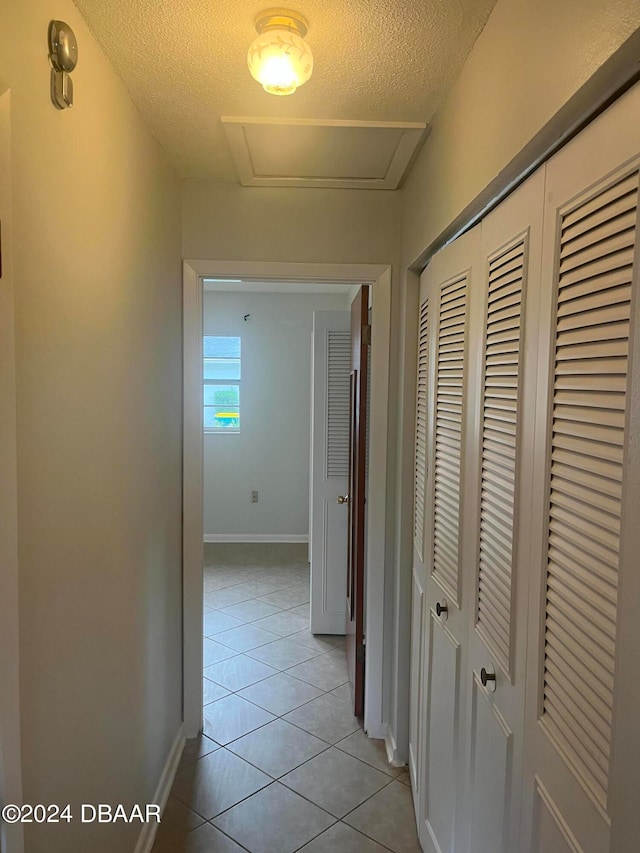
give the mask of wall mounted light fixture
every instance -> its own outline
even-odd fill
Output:
[[[306,20],[298,13],[287,9],[273,8],[264,11],[257,16],[255,26],[259,34],[250,47],[248,53],[248,64],[251,75],[260,83],[267,92],[277,95],[288,95],[293,93],[310,78],[313,68],[313,57],[310,49],[304,40],[308,28]]]
[[[48,37],[49,45],[49,58],[52,66],[51,77],[51,99],[55,107],[60,110],[73,106],[73,83],[69,73],[76,68],[78,57],[78,50],[76,37],[70,26],[64,22],[56,20],[52,20],[49,25]]]

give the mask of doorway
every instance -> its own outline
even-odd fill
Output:
[[[376,265],[266,264],[259,263],[186,261],[184,267],[184,716],[186,737],[194,737],[202,728],[203,546],[205,532],[203,522],[204,505],[202,411],[203,402],[202,377],[203,340],[202,335],[204,310],[203,279],[226,279],[229,287],[244,280],[344,283],[354,285],[373,284],[372,323],[374,327],[371,356],[372,390],[370,449],[372,459],[385,461],[373,465],[370,477],[369,527],[367,549],[369,554],[366,601],[367,664],[364,726],[370,736],[376,738],[384,737],[383,704],[384,587],[387,537],[386,524],[387,445],[391,274],[389,267]]]

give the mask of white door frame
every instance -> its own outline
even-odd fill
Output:
[[[387,733],[387,722],[384,718],[383,674],[383,648],[393,637],[384,637],[384,596],[385,574],[394,568],[386,565],[387,509],[388,453],[391,304],[391,269],[390,265],[297,263],[200,260],[184,260],[183,265],[183,357],[184,361],[183,424],[183,712],[185,735],[194,738],[202,729],[203,532],[204,491],[203,486],[202,372],[203,277],[239,279],[322,281],[373,285],[371,368],[372,389],[370,419],[370,480],[368,496],[368,514],[366,612],[365,728],[371,737],[384,738]]]

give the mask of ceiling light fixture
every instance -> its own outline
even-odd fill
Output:
[[[298,13],[287,9],[273,8],[264,11],[257,16],[255,26],[259,34],[250,47],[248,53],[248,64],[251,75],[260,83],[267,92],[276,95],[290,95],[310,78],[313,67],[313,57],[310,49],[304,40],[308,28],[306,20]]]

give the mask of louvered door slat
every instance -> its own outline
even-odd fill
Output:
[[[349,453],[349,413],[351,349],[349,332],[333,330],[327,330],[327,428],[326,477],[344,477],[348,475]]]
[[[547,574],[545,610],[545,641],[542,719],[567,762],[605,808],[608,790],[614,681],[618,568],[626,410],[627,363],[638,193],[638,172],[632,173],[561,216],[558,267],[549,482]]]
[[[510,566],[504,552],[494,546],[492,537],[487,537],[486,531],[482,531],[481,535],[480,550],[481,558],[494,565],[495,582],[495,586],[501,594],[501,597],[509,598],[510,584]]]
[[[629,262],[616,269],[606,269],[598,275],[590,275],[585,279],[581,276],[574,284],[568,284],[559,297],[558,302],[559,306],[563,306],[564,302],[576,299],[586,294],[590,295],[595,284],[598,288],[599,292],[606,295],[609,290],[616,289],[621,284],[626,284],[629,279],[629,268],[632,263],[632,258],[630,255]]]
[[[453,476],[446,476],[441,473],[436,476],[435,481],[436,488],[439,493],[436,497],[434,503],[441,506],[450,508],[448,512],[454,512],[454,508],[459,504],[459,491],[458,484]],[[450,529],[454,529],[453,520],[447,517],[446,524]],[[454,528],[458,529],[457,523]]]
[[[562,223],[564,234],[568,232],[576,223],[585,221],[594,214],[603,211],[606,218],[606,211],[609,206],[624,200],[631,201],[631,206],[635,207],[637,203],[637,175],[633,173],[613,185],[564,215]]]
[[[563,252],[560,262],[560,275],[584,267],[609,255],[622,255],[619,261],[614,259],[615,263],[628,262],[628,256],[633,251],[635,235],[634,228],[630,227],[604,241],[599,241],[594,244],[589,244],[577,252],[571,252],[571,244],[563,240],[562,245]],[[586,271],[582,270],[583,276]]]
[[[557,668],[551,660],[547,658],[548,685],[547,692],[553,697],[553,701],[562,705],[568,714],[574,735],[581,739],[591,758],[606,772],[608,768],[607,747],[608,730],[611,723],[611,717],[605,718],[598,713],[595,707],[582,696],[565,676],[562,668]]]
[[[427,473],[426,454],[426,442],[428,418],[428,337],[429,309],[428,296],[426,296],[420,306],[418,353],[418,370],[416,412],[414,481],[414,544],[420,559],[424,561],[424,522],[426,477]]]
[[[485,627],[490,624],[492,632],[501,637],[504,642],[508,642],[509,632],[509,628],[500,612],[503,609],[496,603],[492,589],[486,593],[481,589],[479,594],[478,603],[478,612],[483,614],[483,623]]]
[[[607,632],[596,626],[574,607],[572,602],[564,599],[550,587],[547,591],[547,598],[549,621],[558,620],[561,625],[567,621],[571,623],[565,625],[568,633],[584,642],[587,641],[602,649],[605,656],[612,660],[614,655],[615,646],[613,638]]]
[[[547,667],[550,673],[556,678],[558,683],[564,685],[567,694],[580,706],[587,706],[595,712],[592,719],[596,721],[595,729],[605,738],[607,729],[611,722],[611,713],[606,702],[601,699],[591,683],[592,679],[587,682],[584,677],[588,672],[579,660],[569,657],[564,659],[556,655],[555,650],[547,655]],[[599,743],[601,751],[605,753],[604,744]],[[566,675],[569,670],[570,676]]]
[[[578,743],[582,745],[580,756],[576,762],[577,771],[582,775],[586,774],[593,778],[599,785],[605,786],[608,774],[595,762],[586,747],[584,735],[568,710],[564,709],[554,696],[550,689],[545,692],[545,703],[552,708],[560,721],[555,732],[555,737],[564,753],[573,752],[572,743]]]
[[[574,583],[584,583],[583,575],[585,567],[570,558],[568,555],[556,548],[550,548],[550,558],[554,563],[556,572],[570,585]],[[605,579],[594,574],[592,572],[589,578],[589,586],[600,598],[606,601],[616,602],[616,588]]]
[[[442,517],[441,530],[443,538],[447,538],[455,545],[457,539],[458,527],[447,520],[446,516],[456,505],[456,500],[444,500],[438,497],[437,502],[443,509]]]
[[[626,210],[622,210],[618,212],[613,212],[602,221],[605,211],[600,211],[584,224],[587,227],[578,231],[565,229],[563,233],[563,243],[565,247],[564,258],[587,249],[597,248],[598,243],[603,243],[612,239],[618,240],[622,235],[626,235],[630,229],[635,229],[635,207],[629,198],[630,207]]]
[[[488,587],[482,582],[479,587],[479,601],[481,606],[484,599],[487,607],[495,616],[495,621],[503,627],[506,639],[509,635],[509,623],[504,612],[508,610],[510,599],[510,591],[505,585],[498,582],[498,575],[495,583]]]
[[[583,558],[588,554],[594,558],[605,568],[615,571],[617,570],[618,560],[617,552],[605,546],[599,545],[589,534],[589,530],[577,523],[563,520],[552,514],[550,507],[549,518],[549,530],[567,543],[573,545],[577,551],[581,553]]]
[[[467,295],[467,278],[466,273],[444,283],[441,288],[438,316],[435,392],[434,466],[433,557],[432,570],[433,576],[454,601],[458,601],[460,530],[460,472],[463,413]]]
[[[613,679],[608,668],[608,658],[592,654],[593,648],[588,648],[577,642],[575,638],[556,625],[551,629],[554,639],[553,644],[548,644],[547,653],[552,654],[555,649],[560,656],[568,660],[580,661],[584,672],[591,673],[593,683],[598,685],[597,689],[601,691],[602,698],[606,699],[608,692],[613,689]],[[577,672],[579,667],[574,667]]]
[[[514,559],[514,505],[515,501],[521,334],[526,251],[526,240],[522,236],[489,259],[482,386],[482,419],[480,521],[480,538],[478,550],[478,579],[476,620],[479,633],[508,675],[511,669],[512,578]],[[508,286],[505,288],[505,271],[508,271]]]
[[[507,279],[511,281],[517,280],[520,276],[520,272],[522,265],[522,248],[520,247],[519,251],[515,252],[508,262],[495,264],[493,268],[494,274],[494,280],[497,287],[501,287]]]
[[[565,510],[571,510],[594,523],[610,531],[619,532],[620,525],[616,510],[616,506],[619,500],[618,489],[615,483],[611,483],[613,493],[598,491],[577,481],[581,475],[573,468],[568,474],[556,467],[552,485],[552,501]]]
[[[510,589],[511,585],[511,550],[503,540],[499,531],[490,523],[484,521],[481,530],[481,538],[480,559],[486,565],[491,567],[491,584],[497,585],[502,582]],[[487,554],[492,559],[486,560]],[[486,583],[484,577],[482,582]]]

